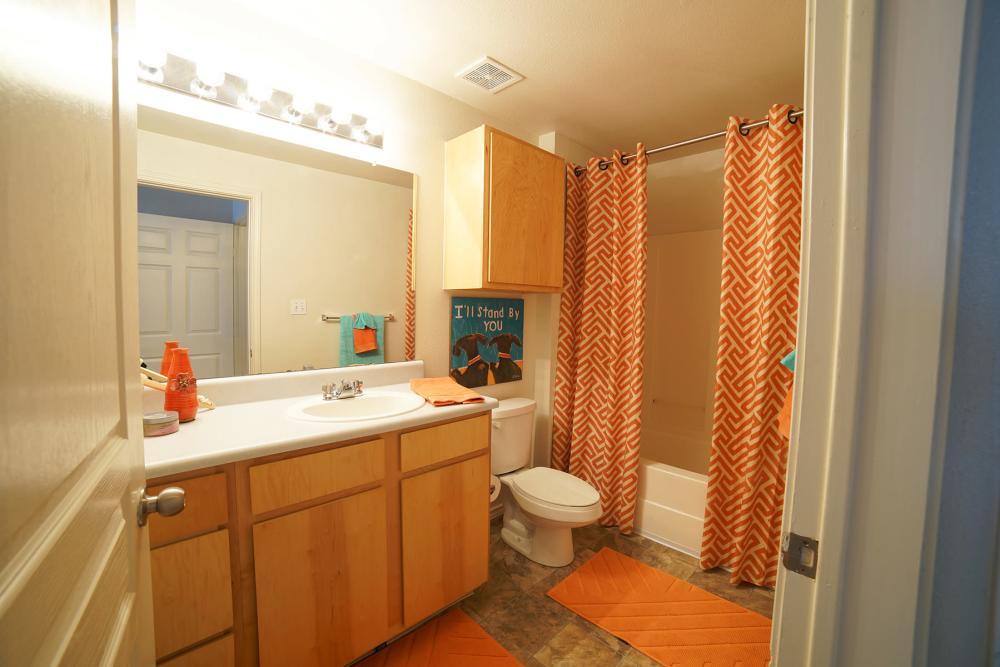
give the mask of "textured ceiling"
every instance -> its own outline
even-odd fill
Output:
[[[803,103],[805,0],[473,0],[366,0],[362,2],[320,2],[304,0],[236,0],[242,11],[301,33],[304,38],[333,42],[338,47],[538,134],[555,130],[597,150],[628,149],[641,139],[649,147],[722,129],[729,114],[763,118],[769,105],[778,102]],[[496,95],[454,78],[460,69],[484,55],[492,56],[525,76],[525,80]]]

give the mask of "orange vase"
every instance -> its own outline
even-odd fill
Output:
[[[180,422],[187,422],[196,419],[198,409],[197,384],[190,362],[188,348],[177,347],[172,351],[170,368],[167,373],[168,377],[164,403],[164,411],[177,411]]]
[[[164,351],[160,367],[160,374],[167,375],[169,371],[172,357],[173,350],[179,347],[178,341],[167,340],[164,345]]]

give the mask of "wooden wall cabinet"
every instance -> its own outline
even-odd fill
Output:
[[[557,292],[561,289],[565,216],[565,161],[560,157],[486,125],[446,142],[444,288],[459,290],[487,289],[526,292]]]
[[[152,517],[150,529],[157,662],[168,666],[233,665],[344,665],[473,591],[487,579],[489,529],[490,415],[484,414],[418,429],[276,455],[152,481],[151,491],[168,484],[186,488],[188,506],[175,517]]]

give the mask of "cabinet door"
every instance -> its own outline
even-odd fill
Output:
[[[565,162],[559,157],[498,132],[490,132],[490,206],[487,224],[488,232],[487,276],[490,283],[560,288],[562,283],[563,245],[565,217]]]
[[[490,455],[486,454],[481,456],[412,477],[401,481],[404,625],[410,626],[456,600],[486,581],[488,573]]]
[[[253,528],[253,547],[255,564],[260,665],[270,665],[343,665],[387,639],[388,622],[386,497],[381,487],[257,524]]]

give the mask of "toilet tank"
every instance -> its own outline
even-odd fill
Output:
[[[527,398],[510,398],[499,401],[499,406],[492,410],[491,466],[493,475],[501,475],[530,465],[532,439],[534,432],[534,421],[535,401]]]

